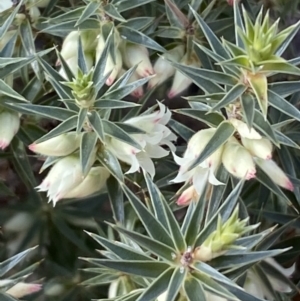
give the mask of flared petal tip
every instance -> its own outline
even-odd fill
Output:
[[[4,150],[4,149],[8,147],[9,143],[7,140],[0,140],[0,149]]]

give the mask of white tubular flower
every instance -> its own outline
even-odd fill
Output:
[[[258,158],[254,158],[254,159],[256,163],[269,177],[273,182],[282,187],[291,191],[293,191],[294,187],[291,181],[290,180],[279,166],[272,160],[265,160]]]
[[[60,135],[56,137],[54,137],[46,141],[39,143],[34,143],[30,145],[29,144],[29,149],[34,152],[46,156],[66,156],[70,154],[76,150],[78,147],[79,149],[81,135],[76,133],[77,132],[68,132],[70,133],[65,133]]]
[[[4,110],[0,112],[0,149],[5,149],[10,143],[15,135],[18,131],[20,126],[20,119],[19,114],[11,111],[8,111],[4,109]]]
[[[125,173],[132,173],[139,171],[140,167],[144,168],[153,178],[155,174],[155,169],[151,158],[161,158],[168,155],[169,152],[160,146],[162,145],[166,145],[173,151],[175,151],[175,147],[172,142],[177,138],[166,126],[171,117],[171,112],[162,104],[158,102],[160,110],[150,114],[143,115],[129,119],[125,123],[132,125],[146,132],[145,134],[136,134],[130,135],[141,145],[142,151],[126,143],[114,138],[108,139],[107,145],[111,151],[115,154],[118,159],[130,165],[132,167]]]
[[[251,139],[260,139],[263,137],[253,128],[249,129],[247,125],[247,124],[240,120],[233,118],[228,120],[230,121],[230,123],[234,126],[241,137]]]
[[[70,69],[76,79],[78,72],[78,58],[77,54],[72,57],[68,58],[66,61],[66,63]],[[88,71],[90,71],[93,66],[93,58],[91,54],[87,53],[85,53],[85,60]],[[59,71],[59,73],[65,80],[69,80],[68,79],[65,72],[63,68],[62,67]]]
[[[272,152],[273,148],[272,144],[267,138],[263,137],[260,139],[250,139],[241,137],[241,140],[244,147],[255,157],[262,158],[260,159],[268,160],[272,158]]]
[[[170,90],[167,96],[171,99],[185,90],[192,84],[193,80],[182,73],[178,70],[176,70],[171,89]],[[187,53],[183,58],[181,62],[181,64],[187,65],[193,67],[200,67],[200,63],[194,54],[191,58],[187,56]]]
[[[178,174],[175,179],[171,181],[175,183],[186,182],[191,182],[195,189],[198,195],[201,195],[207,183],[207,181],[213,185],[222,185],[222,183],[215,178],[215,173],[219,166],[220,165],[223,147],[221,147],[199,165],[191,170],[189,170],[191,165],[199,156],[216,131],[216,129],[212,128],[202,130],[193,135],[189,141],[185,152],[183,158],[178,157],[173,152],[174,160],[180,167]]]
[[[43,287],[39,284],[35,284],[25,283],[19,282],[21,283],[18,283],[6,291],[6,295],[7,294],[15,298],[22,298],[22,297],[27,295],[32,294],[41,290],[42,288]]]
[[[106,180],[109,178],[110,174],[105,167],[93,167],[88,174],[84,180],[76,187],[72,190],[71,190],[63,197],[64,199],[69,198],[83,198],[91,195],[101,190],[106,184]]]
[[[238,178],[244,178],[248,180],[255,177],[256,173],[255,165],[252,157],[249,151],[239,143],[236,139],[232,137],[229,141],[225,144],[224,149],[222,156],[222,162],[227,171],[233,175]]]
[[[148,84],[148,88],[153,88],[154,86],[162,84],[164,82],[175,74],[176,68],[172,66],[170,62],[167,61],[167,59],[173,61],[177,62],[181,60],[184,54],[184,45],[180,45],[176,47],[160,56],[154,65],[154,72],[156,75],[155,77],[151,78]]]
[[[249,293],[258,298],[262,299],[266,298],[269,301],[275,300],[271,293],[270,293],[268,288],[264,284],[264,282],[260,279],[259,275],[256,274],[252,268],[247,271],[247,277],[244,286],[245,291]],[[270,282],[274,290],[279,292],[286,293],[290,293],[292,290],[292,288],[284,282],[274,277],[270,274],[266,273],[266,276]],[[288,278],[294,273],[295,269],[295,264],[290,267],[286,269],[281,266],[272,258],[268,258],[263,261],[267,262],[275,268],[283,275]]]
[[[122,57],[125,65],[129,68],[134,67],[132,66],[138,65],[136,71],[138,75],[142,77],[146,77],[154,74],[154,71],[151,63],[149,57],[149,53],[146,47],[142,45],[134,44],[127,42],[122,48]]]
[[[49,198],[49,202],[53,200],[53,205],[55,206],[57,202],[65,196],[70,191],[76,188],[83,180],[83,176],[80,161],[78,157],[70,155],[62,159],[55,163],[46,177],[40,185],[36,187],[39,191],[47,191],[47,195]]]
[[[110,54],[108,54],[106,62],[105,70],[104,71],[104,75],[110,74],[106,81],[106,83],[108,86],[112,85],[115,80],[120,72],[122,68],[122,57],[120,52],[117,48],[115,54],[116,55],[115,59],[115,63],[113,60]],[[98,41],[96,51],[96,60],[97,62],[100,58],[103,52],[105,45],[105,41],[102,35],[101,34],[97,36]]]
[[[131,94],[133,97],[138,98],[142,97],[144,94],[143,88],[144,87],[140,86],[134,90]],[[134,72],[128,81],[127,84],[134,82],[140,79],[140,78],[136,72]],[[122,68],[118,76],[119,77],[121,77],[126,71],[123,69]]]

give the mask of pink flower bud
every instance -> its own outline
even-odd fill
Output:
[[[291,191],[293,191],[294,187],[292,183],[280,167],[272,160],[264,160],[260,158],[255,158],[254,160],[265,173],[269,176],[272,181],[278,185]]]
[[[177,205],[182,206],[190,204],[193,201],[197,201],[199,197],[199,196],[194,186],[192,186],[183,191],[183,192],[178,199],[176,203]]]
[[[171,99],[185,90],[192,84],[193,80],[182,73],[178,70],[176,70],[171,89],[170,90],[167,96]],[[187,53],[183,58],[181,62],[181,64],[187,65],[193,67],[200,67],[200,63],[198,59],[195,55],[190,56],[192,57],[187,57]]]
[[[47,156],[66,156],[70,154],[76,150],[79,147],[81,135],[79,135],[75,132],[68,132],[70,133],[65,133],[58,136],[50,139],[46,141],[39,143],[34,143],[30,145],[29,144],[29,149],[34,152],[37,153]]]
[[[110,175],[106,168],[102,167],[93,167],[88,174],[84,180],[76,187],[72,190],[71,190],[62,198],[83,198],[93,194],[99,191],[106,185],[106,181]]]
[[[149,57],[149,53],[146,47],[142,45],[135,44],[129,43],[127,42],[122,48],[122,55],[124,63],[128,68],[130,68],[136,65],[137,65],[137,67],[136,71],[138,75],[142,77],[146,77],[154,74],[154,71],[151,63]]]
[[[35,284],[25,283],[19,282],[21,283],[18,283],[6,291],[6,295],[7,294],[15,298],[21,298],[24,296],[40,291],[42,288],[43,287],[39,284]]]
[[[249,129],[246,123],[240,120],[233,118],[229,120],[231,123],[236,129],[240,135],[242,137],[250,139],[260,139],[263,137],[253,128]]]
[[[154,72],[156,75],[155,77],[151,78],[148,84],[148,88],[151,88],[157,85],[159,85],[175,74],[176,68],[172,66],[172,65],[168,60],[174,61],[177,62],[181,60],[184,54],[184,45],[180,45],[176,47],[160,56],[154,65]]]
[[[131,93],[132,96],[136,98],[140,98],[142,97],[144,93],[143,88],[144,87],[140,86],[137,88],[132,92]],[[140,78],[136,72],[134,72],[128,81],[127,84],[134,82],[140,79]],[[119,77],[121,77],[126,71],[123,69],[122,68],[118,76]]]
[[[0,112],[0,149],[4,149],[8,146],[15,135],[19,129],[20,123],[20,121],[19,114],[11,111],[5,110],[1,111]]]
[[[248,180],[255,177],[256,171],[254,162],[252,157],[248,150],[241,145],[235,138],[233,138],[225,144],[224,149],[222,156],[222,162],[227,171],[238,178],[244,178],[244,177]]]
[[[268,160],[272,158],[272,151],[273,149],[272,144],[268,139],[263,137],[260,139],[253,139],[243,138],[242,136],[241,140],[244,147],[254,156],[263,159]]]

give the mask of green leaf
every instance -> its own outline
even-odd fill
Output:
[[[156,42],[148,36],[134,29],[121,25],[122,26],[118,26],[118,30],[121,36],[123,36],[126,41],[127,41],[138,44],[143,45],[148,48],[161,52],[165,52],[166,50]]]
[[[113,217],[117,224],[120,223],[120,224],[124,224],[125,219],[124,206],[124,201],[123,192],[121,187],[119,183],[115,178],[111,177],[107,180],[107,188],[110,202],[113,214]]]
[[[17,100],[23,101],[27,102],[27,101],[23,96],[18,93],[11,87],[7,84],[1,78],[0,81],[0,88],[1,94],[3,94]]]
[[[112,252],[122,259],[125,260],[151,260],[151,258],[144,253],[137,252],[135,249],[131,248],[128,246],[119,242],[113,242],[108,239],[92,233],[88,233],[92,238],[107,249],[107,250]]]
[[[262,62],[261,63],[261,67],[260,72],[264,72],[281,73],[295,75],[299,76],[300,74],[300,69],[297,67],[287,62],[281,61],[275,62],[277,61],[264,61]]]
[[[248,128],[252,128],[254,118],[255,108],[255,102],[253,97],[251,94],[245,93],[241,98],[241,103],[243,111],[243,117],[245,118]]]
[[[300,91],[300,85],[299,81],[283,81],[285,82],[280,82],[270,83],[268,87],[269,94],[272,90],[272,92],[277,94],[282,97],[286,97],[299,91]]]
[[[94,2],[92,1],[86,5],[83,11],[75,25],[76,26],[80,25],[83,22],[96,13],[100,6],[100,3]]]
[[[269,97],[268,95],[270,105],[276,109],[293,118],[296,120],[300,121],[300,111],[289,102],[285,99],[274,92],[273,91],[269,91]]]
[[[162,273],[170,267],[167,263],[156,261],[150,260],[152,261],[126,260],[116,260],[116,261],[104,259],[100,259],[80,258],[93,264],[107,267],[116,270],[129,274],[145,277],[156,278]]]
[[[286,251],[288,250],[286,249],[280,249],[282,250],[277,250],[261,251],[245,253],[234,255],[221,256],[212,260],[212,263],[216,269],[230,268],[231,267],[244,266],[251,263],[255,263],[269,257],[273,257]]]
[[[114,123],[107,120],[102,120],[103,128],[106,135],[117,139],[138,149],[138,150],[142,150],[142,147],[129,135],[122,129]]]
[[[76,112],[66,109],[58,107],[40,105],[26,104],[19,104],[9,103],[6,105],[9,105],[12,109],[21,113],[29,114],[34,115],[39,115],[44,117],[51,118],[62,121],[74,116]]]
[[[130,94],[132,92],[137,88],[143,85],[149,81],[149,79],[153,77],[154,76],[150,76],[150,77],[143,78],[133,82],[125,85],[126,86],[121,86],[114,90],[107,92],[103,97],[103,99],[122,99],[126,96]]]
[[[109,51],[111,47],[113,38],[113,29],[112,29],[109,34],[106,40],[104,49],[99,59],[96,63],[94,71],[92,80],[94,84],[95,93],[97,94],[104,85],[110,73],[106,74],[105,73],[106,63],[109,55]]]
[[[200,164],[211,155],[219,148],[235,133],[235,129],[233,125],[229,122],[228,121],[224,121],[219,125],[214,134],[199,156],[191,165],[188,170],[191,170],[196,167]]]
[[[155,1],[153,0],[114,0],[116,1],[112,1],[114,5],[119,12],[121,12],[125,11],[130,10],[137,7],[142,6],[146,4]]]
[[[126,21],[119,12],[118,9],[112,4],[110,3],[106,5],[102,8],[104,9],[106,14],[114,19],[119,21],[122,22],[126,22]]]
[[[123,182],[124,180],[124,178],[122,170],[118,160],[107,148],[103,148],[97,155],[97,158],[103,166],[107,168],[108,170],[118,181]]]
[[[242,18],[240,12],[239,5],[237,1],[234,1],[233,5],[234,7],[234,16],[235,34],[235,39],[237,46],[242,48],[244,45],[242,40],[237,29],[238,28],[244,30],[244,27]]]
[[[12,24],[14,20],[16,15],[19,11],[21,7],[23,4],[24,0],[20,0],[18,3],[18,4],[9,15],[4,22],[0,28],[0,40],[1,40],[9,28]]]
[[[93,277],[84,281],[80,283],[81,285],[90,287],[95,286],[104,285],[108,285],[112,283],[113,281],[117,279],[117,277],[116,275],[106,274],[100,274],[100,275]]]
[[[135,107],[139,106],[138,104],[121,100],[103,99],[96,101],[93,106],[96,109],[120,109],[124,108]]]
[[[261,132],[267,137],[277,146],[279,146],[278,142],[275,135],[274,131],[268,121],[265,120],[261,113],[257,110],[255,110],[254,115],[253,126]]]
[[[183,268],[179,267],[175,269],[172,276],[170,280],[167,294],[166,301],[173,301],[176,299],[177,295],[179,292],[184,281],[185,277],[187,273],[187,269],[182,270],[182,269]]]
[[[87,116],[91,126],[97,135],[101,142],[104,142],[105,138],[105,135],[101,118],[97,112],[96,111],[92,111],[87,114]]]
[[[211,219],[207,222],[205,226],[198,236],[196,241],[195,246],[201,246],[201,245],[210,234],[211,233],[216,229],[218,217],[220,215],[222,219],[222,221],[226,221],[230,216],[238,201],[243,185],[244,182],[241,180],[234,188],[223,203],[219,208],[214,214]]]
[[[182,138],[187,142],[195,133],[196,132],[192,130],[188,127],[183,124],[178,122],[178,121],[171,119],[168,124],[169,127]]]
[[[245,92],[247,88],[245,85],[238,83],[228,91],[225,95],[216,105],[212,107],[211,111],[217,111],[235,101],[240,97],[241,97],[244,92]]]
[[[167,17],[171,26],[176,27],[183,29],[186,29],[189,25],[189,21],[187,18],[180,9],[173,1],[169,0],[164,0]]]
[[[155,299],[167,290],[169,283],[173,273],[173,269],[170,268],[160,275],[146,288],[142,294],[137,300],[138,301],[151,301]]]
[[[193,118],[205,123],[206,124],[211,127],[217,127],[224,121],[224,117],[220,114],[215,112],[209,113],[205,111],[203,111],[191,109],[187,108],[189,109],[181,109],[173,110],[177,113],[185,115]]]
[[[86,118],[88,113],[88,109],[84,108],[81,108],[78,115],[78,117],[76,131],[78,135],[81,131],[83,127],[85,122],[86,122]]]
[[[40,138],[35,142],[38,143],[39,143],[50,139],[59,135],[70,131],[77,127],[77,117],[76,115],[67,119],[61,123],[45,135]]]
[[[0,297],[1,301],[17,301],[16,299],[9,295],[4,293],[0,292]]]
[[[197,22],[201,28],[207,40],[214,52],[218,54],[220,56],[225,59],[229,59],[230,57],[229,55],[217,37],[205,22],[197,12],[191,7],[190,8],[191,10],[194,15]]]
[[[153,254],[169,262],[174,262],[174,258],[172,257],[177,254],[176,253],[174,249],[170,248],[169,246],[165,244],[165,241],[154,238],[154,239],[136,232],[127,230],[123,228],[116,226],[112,227],[119,232],[123,234],[140,245]],[[157,238],[160,235],[156,235]]]
[[[154,21],[154,17],[138,17],[136,18],[128,19],[126,22],[126,26],[134,29],[139,31],[144,29],[146,27],[150,25]]]
[[[195,84],[200,88],[207,93],[211,93],[222,92],[223,90],[219,85],[210,80],[210,77],[207,77],[208,74],[213,73],[218,73],[215,71],[205,70],[178,63],[172,61],[168,61],[180,71],[191,79],[192,79]],[[232,81],[232,77],[231,79],[229,75],[227,79],[225,75],[224,82]],[[221,81],[221,80],[220,74],[213,74],[220,79],[218,80]]]
[[[226,288],[225,289],[222,282],[222,285],[218,284],[217,282],[207,275],[203,273],[194,271],[196,272],[192,274],[195,279],[201,282],[205,289],[206,288],[213,294],[218,296],[223,297],[227,300],[239,300],[233,296]]]
[[[173,248],[174,244],[170,236],[167,232],[166,230],[160,222],[134,194],[127,187],[123,185],[123,190],[132,206],[134,209],[140,220],[143,224],[149,235],[158,241],[161,241],[167,244],[168,246]]]
[[[187,277],[184,283],[184,290],[187,297],[188,301],[205,301],[206,299],[204,290],[202,285],[200,281],[193,277]]]
[[[80,147],[80,159],[82,171],[84,176],[86,176],[90,170],[94,160],[94,157],[95,147],[98,139],[96,133],[90,132],[84,132],[81,138]]]
[[[299,149],[300,147],[300,146],[291,139],[279,131],[277,130],[275,130],[275,136],[277,141],[281,144],[289,146],[295,148]]]
[[[0,275],[1,277],[4,275],[13,268],[22,260],[31,252],[35,249],[37,248],[35,247],[33,247],[15,255],[4,261],[0,263]]]

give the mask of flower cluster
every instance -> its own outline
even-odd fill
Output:
[[[133,173],[139,170],[141,167],[149,173],[153,178],[155,174],[155,169],[154,164],[151,158],[161,158],[167,156],[169,152],[162,147],[164,145],[168,146],[173,153],[175,151],[175,147],[172,142],[176,140],[176,136],[166,126],[171,117],[171,111],[162,104],[158,102],[159,110],[150,114],[146,114],[126,120],[125,123],[131,125],[144,131],[146,133],[140,134],[132,134],[131,137],[140,145],[142,149],[138,149],[126,143],[115,138],[107,138],[107,148],[120,160],[130,165],[130,169],[126,173]]]
[[[200,67],[200,61],[194,53],[191,55],[185,54],[185,46],[179,45],[167,51],[157,59],[153,67],[150,60],[148,49],[144,46],[139,44],[135,44],[122,39],[117,31],[114,31],[114,37],[115,42],[114,59],[111,54],[108,54],[104,74],[108,76],[106,80],[106,85],[110,86],[114,83],[116,79],[123,75],[127,68],[137,66],[135,71],[129,81],[132,82],[144,77],[153,76],[148,83],[148,89],[155,87],[160,85],[173,76],[174,76],[173,83],[168,95],[170,99],[182,92],[192,84],[192,80],[184,75],[171,64],[172,60],[188,66]],[[95,31],[86,31],[78,32],[73,31],[67,35],[62,46],[61,55],[69,66],[75,77],[77,77],[78,67],[78,54],[77,52],[79,40],[79,35],[81,38],[87,67],[90,71],[94,63],[94,58],[97,63],[103,53],[106,41],[102,32],[96,37]],[[142,97],[144,92],[142,87],[141,87],[132,92],[132,96],[138,98]],[[59,72],[67,80],[67,75],[62,67]],[[60,65],[59,60],[56,65]]]
[[[213,185],[221,185],[222,183],[216,179],[215,174],[221,162],[228,172],[237,178],[249,180],[256,177],[256,164],[278,185],[289,190],[293,191],[293,185],[289,179],[275,162],[271,160],[273,148],[272,144],[267,138],[263,137],[253,128],[249,129],[243,121],[235,119],[230,119],[230,121],[235,128],[239,139],[232,137],[223,145],[201,163],[197,166],[191,169],[192,165],[212,138],[216,130],[213,128],[202,130],[194,134],[189,141],[185,152],[182,159],[175,154],[173,154],[175,162],[180,166],[178,174],[171,182],[178,183],[184,182],[187,185],[191,185],[181,195],[177,201],[177,204],[182,205],[187,204],[193,200],[197,200],[203,192],[207,182]]]

